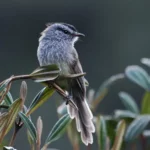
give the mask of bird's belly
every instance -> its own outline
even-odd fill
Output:
[[[64,62],[60,63],[58,63],[58,66],[61,70],[61,74],[62,74],[66,75],[71,73],[70,69],[69,64],[68,64]]]

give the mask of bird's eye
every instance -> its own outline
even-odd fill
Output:
[[[66,34],[70,33],[66,30],[64,30],[64,33]]]

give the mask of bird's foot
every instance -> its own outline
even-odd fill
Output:
[[[66,100],[66,105],[68,105],[68,104],[72,107],[78,110],[77,106],[76,105],[73,101],[73,96],[72,96],[68,94],[64,99]]]
[[[69,95],[66,97],[66,105],[68,105],[71,100],[72,102],[72,99],[73,97]]]

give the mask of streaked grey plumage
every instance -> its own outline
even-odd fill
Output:
[[[55,23],[48,25],[48,26],[42,33],[42,35],[39,40],[39,45],[37,53],[38,59],[41,66],[47,65],[50,64],[57,64],[61,69],[61,73],[64,74],[72,74],[81,73],[83,72],[82,67],[79,60],[78,55],[75,48],[74,47],[75,42],[77,41],[79,36],[84,35],[80,33],[79,33],[74,26],[68,24],[62,23]],[[92,121],[93,116],[86,101],[86,89],[84,77],[80,77],[80,78],[72,80],[65,81],[59,82],[58,83],[60,87],[69,92],[69,95],[71,95],[74,102],[78,108],[78,110],[77,110],[69,105],[67,105],[68,112],[71,118],[75,118],[76,122],[77,130],[82,133],[81,134],[81,138],[83,142],[85,145],[92,144],[93,142],[93,137],[92,133],[95,132],[95,128]]]

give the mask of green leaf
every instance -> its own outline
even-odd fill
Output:
[[[107,147],[106,143],[107,145],[107,131],[105,119],[104,120],[103,116],[99,116],[101,117],[97,117],[96,126],[96,130],[98,139],[98,143],[100,150],[106,150],[106,145]]]
[[[39,92],[31,103],[28,109],[27,115],[30,115],[32,113],[45,102],[52,96],[55,91],[52,87],[46,87],[44,88]]]
[[[125,139],[127,141],[132,141],[133,140],[141,134],[148,124],[150,120],[150,116],[141,116],[139,117],[132,122],[128,127],[126,132]]]
[[[127,109],[132,112],[138,114],[139,114],[139,109],[136,103],[135,104],[135,99],[134,101],[133,97],[130,97],[132,96],[125,92],[119,92],[119,96],[122,102],[126,108]]]
[[[108,142],[111,144],[109,144],[111,147],[114,142],[116,133],[114,129],[116,128],[118,121],[117,123],[117,119],[116,121],[113,117],[109,116],[105,116],[106,123],[107,129],[107,134],[109,138],[110,141]]]
[[[143,136],[147,138],[149,138],[150,136],[150,130],[144,130],[143,132]]]
[[[3,150],[17,150],[14,148],[9,146],[5,146],[4,145]]]
[[[12,126],[14,122],[15,121],[19,111],[20,111],[21,106],[22,102],[22,100],[20,99],[16,99],[18,100],[14,101],[14,103],[9,107],[8,112],[0,116],[0,132],[1,130],[0,135],[0,142],[1,142],[4,136],[8,133]]]
[[[76,124],[75,120],[71,120],[73,121],[68,125],[67,130],[68,137],[73,147],[73,149],[79,149],[80,145],[80,141],[81,139],[79,133],[76,128]]]
[[[45,142],[45,143],[44,147],[48,145],[54,141],[58,140],[63,134],[65,130],[69,123],[70,123],[71,119],[67,113],[66,115],[65,115],[59,119],[53,127],[48,136]]]
[[[120,150],[121,148],[122,143],[123,141],[123,137],[125,133],[126,126],[126,122],[123,120],[121,120],[118,124],[118,126],[116,132],[116,136],[114,144],[112,148],[112,150]]]
[[[19,115],[27,128],[28,129],[33,140],[36,142],[36,129],[33,123],[24,113],[20,112]]]
[[[8,92],[5,97],[4,100],[6,104],[6,105],[10,106],[13,102],[13,100],[12,96],[10,92]]]
[[[2,82],[4,83],[1,83],[0,88],[0,92],[2,92],[8,85],[11,80],[11,76],[10,78]]]
[[[57,113],[62,116],[63,115],[67,113],[67,109],[66,104],[65,102],[61,104],[57,109]]]
[[[130,118],[133,119],[137,117],[137,114],[130,112],[132,111],[124,110],[115,110],[115,118],[120,119]]]
[[[60,72],[60,70],[56,64],[51,64],[53,65],[43,66],[42,66],[38,68],[30,74],[31,78],[34,80],[36,81],[34,82],[44,82],[53,80],[57,78]]]
[[[128,66],[125,70],[125,74],[127,77],[129,79],[133,82],[137,84],[143,88],[148,91],[150,91],[150,78],[147,72],[142,68],[138,66]]]
[[[150,92],[146,92],[144,95],[143,99],[142,100],[142,108],[141,113],[144,114],[150,114]]]
[[[100,103],[103,98],[104,100],[105,95],[106,96],[111,85],[113,85],[115,82],[124,78],[124,74],[116,74],[118,75],[114,75],[112,76],[108,79],[101,84],[103,85],[101,85],[96,93],[96,95],[94,99],[95,99],[92,104],[93,108],[97,107],[99,103]]]
[[[35,143],[33,138],[29,130],[27,130],[27,136],[30,146],[31,150],[35,150]]]
[[[141,61],[142,63],[149,67],[150,67],[150,59],[148,58],[142,58]]]

